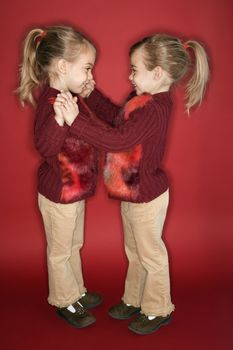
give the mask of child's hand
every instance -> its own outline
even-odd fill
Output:
[[[55,114],[55,119],[60,126],[63,126],[65,121],[63,115],[63,111],[59,102],[56,101],[56,98],[54,104],[53,102],[53,107]]]
[[[81,93],[79,93],[80,96],[84,98],[90,97],[89,96],[94,89],[95,85],[95,81],[92,79],[93,80],[89,80],[84,87]]]
[[[58,118],[62,117],[65,122],[70,126],[76,118],[79,112],[79,109],[77,103],[77,96],[73,97],[71,93],[69,92],[63,92],[63,91],[59,94],[58,94],[54,104],[54,109],[56,114]]]

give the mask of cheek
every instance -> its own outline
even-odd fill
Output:
[[[83,72],[82,75],[82,80],[85,81],[88,79],[88,72]]]
[[[79,85],[81,85],[85,82],[87,78],[85,72],[81,72],[83,71],[79,72],[78,75],[76,72],[76,80]]]
[[[140,85],[140,86],[144,85],[143,82],[144,84],[144,80],[142,75],[140,74],[138,74],[135,78],[135,83]]]

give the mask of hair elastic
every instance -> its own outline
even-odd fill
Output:
[[[44,37],[46,37],[47,33],[46,31],[43,31],[35,37],[35,42],[37,45],[38,46],[41,42]]]
[[[186,50],[190,47],[188,43],[183,43],[182,45],[185,50]]]

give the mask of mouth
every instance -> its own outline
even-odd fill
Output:
[[[83,91],[85,89],[87,82],[84,83],[80,86],[80,90]]]
[[[138,88],[136,84],[132,84],[132,85],[134,89],[136,94],[139,95],[141,94],[141,92],[139,88]]]

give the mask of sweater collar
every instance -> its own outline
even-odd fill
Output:
[[[154,102],[155,101],[159,101],[157,100],[163,101],[168,103],[172,103],[172,94],[171,90],[167,90],[169,91],[160,92],[153,95],[152,94]]]

